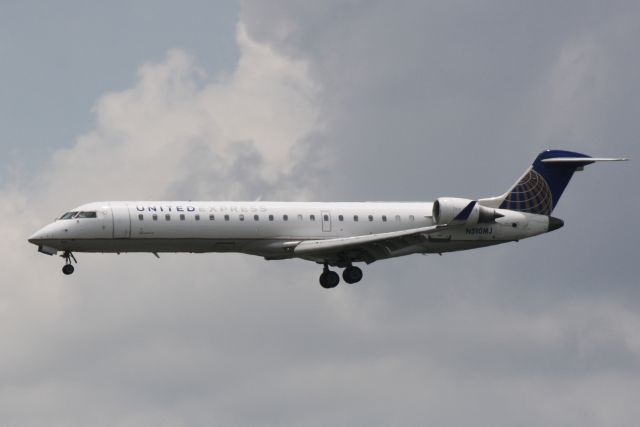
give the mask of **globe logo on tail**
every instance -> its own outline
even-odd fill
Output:
[[[553,208],[553,198],[548,184],[541,174],[531,169],[515,186],[507,196],[500,206],[500,208],[543,215],[550,215]]]

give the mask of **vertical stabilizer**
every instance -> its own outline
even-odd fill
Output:
[[[481,205],[498,208],[545,215],[550,215],[554,209],[575,171],[582,170],[584,166],[599,161],[613,161],[628,160],[623,158],[593,158],[584,154],[561,150],[548,150],[539,154],[531,166],[525,173],[506,193],[497,197],[482,199],[478,201]]]

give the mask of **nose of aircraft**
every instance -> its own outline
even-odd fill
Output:
[[[58,226],[54,222],[43,227],[37,231],[31,236],[28,239],[29,242],[33,244],[38,245],[42,244],[45,240],[54,238],[57,236]]]
[[[42,242],[44,238],[44,234],[43,230],[45,229],[41,229],[37,231],[34,234],[28,238],[28,241],[33,244],[37,245]]]
[[[564,225],[564,221],[558,218],[557,218],[550,216],[549,217],[548,232],[553,231],[560,228]]]

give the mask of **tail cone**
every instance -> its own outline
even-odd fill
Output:
[[[560,228],[564,226],[564,221],[558,218],[557,218],[550,216],[549,217],[548,232],[553,231]]]

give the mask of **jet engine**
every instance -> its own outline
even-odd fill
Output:
[[[436,200],[433,204],[432,215],[437,225],[449,224],[459,222],[464,222],[469,224],[488,223],[493,223],[496,219],[504,216],[496,211],[496,209],[480,206],[476,201],[468,199],[441,197]]]

